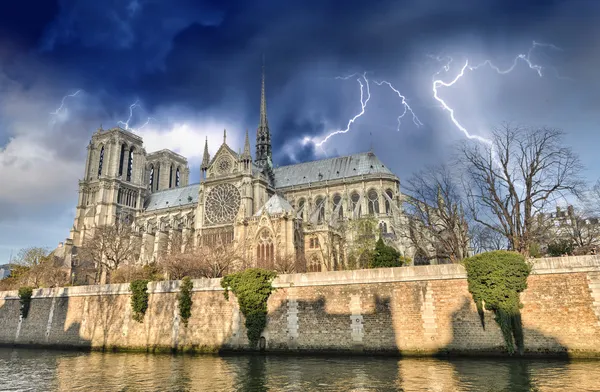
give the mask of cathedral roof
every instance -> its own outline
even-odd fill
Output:
[[[279,195],[275,194],[256,212],[255,216],[261,216],[264,210],[270,215],[279,214],[286,212],[293,212],[294,210],[288,201]]]
[[[394,176],[394,173],[388,168],[371,152],[364,152],[346,156],[307,162],[303,163],[277,167],[273,169],[274,177],[274,184],[276,188],[282,188],[326,181],[331,181],[358,176],[374,174],[382,174]]]
[[[145,200],[144,207],[145,211],[150,211],[162,209],[164,208],[175,207],[190,205],[197,203],[200,184],[192,184],[192,185],[155,192],[149,195]]]

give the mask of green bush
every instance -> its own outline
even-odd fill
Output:
[[[148,307],[148,303],[149,295],[147,291],[148,280],[135,280],[130,283],[130,290],[132,291],[131,304],[133,312],[133,319],[141,323],[142,322]]]
[[[26,286],[24,287],[20,287],[18,291],[18,295],[20,299],[20,313],[23,318],[27,318],[29,312],[31,300],[33,289],[34,288]]]
[[[520,253],[505,251],[494,251],[481,254],[468,258],[463,261],[467,271],[469,290],[473,297],[484,328],[485,329],[483,308],[494,312],[496,321],[500,327],[509,353],[515,353],[515,344],[520,353],[524,351],[523,336],[520,311],[522,307],[518,294],[527,288],[527,278],[531,271],[531,267]]]
[[[573,253],[573,245],[570,241],[566,240],[561,240],[552,243],[548,245],[547,251],[550,256],[555,257],[566,255]]]
[[[189,318],[191,317],[191,309],[193,304],[192,295],[193,281],[188,277],[184,277],[181,282],[180,291],[178,295],[178,300],[179,312],[181,319],[187,328]]]
[[[246,319],[245,323],[247,330],[247,335],[251,345],[256,346],[266,325],[267,315],[267,301],[271,293],[274,289],[271,284],[273,280],[277,275],[274,271],[270,271],[258,268],[251,268],[238,273],[231,274],[226,276],[221,279],[221,285],[225,290],[224,294],[226,299],[229,299],[228,290],[232,291],[237,297],[240,308]]]
[[[381,237],[375,244],[375,247],[371,261],[369,264],[369,268],[399,267],[403,265],[406,260],[396,249],[390,246],[385,245]]]

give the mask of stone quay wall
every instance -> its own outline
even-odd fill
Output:
[[[468,287],[465,269],[460,265],[425,266],[282,275],[274,281],[275,291],[268,301],[268,322],[264,334],[264,349],[268,352],[311,352],[374,353],[404,355],[468,354],[501,354],[505,352],[503,338],[491,312],[485,312],[485,330],[482,326]],[[243,318],[234,295],[225,300],[219,279],[194,279],[192,316],[187,327],[180,321],[177,303],[179,280],[149,283],[149,306],[142,323],[132,320],[129,284],[89,286],[34,290],[28,318],[20,319],[18,292],[0,292],[0,345],[71,347],[90,349],[160,351],[203,351],[208,352],[245,350],[249,348]],[[535,259],[527,290],[521,294],[526,354],[600,357],[600,256]]]

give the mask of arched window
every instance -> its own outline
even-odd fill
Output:
[[[156,170],[156,185],[155,189],[157,190],[159,189],[160,181],[160,164],[158,164]]]
[[[180,187],[180,169],[181,168],[177,167],[176,172],[176,185],[174,186],[179,187]]]
[[[304,198],[301,198],[298,203],[297,216],[301,218],[304,218],[304,212],[306,201]]]
[[[149,186],[151,191],[153,190],[154,180],[154,166],[152,165],[150,165],[149,176]]]
[[[310,260],[309,264],[307,267],[307,272],[321,272],[321,264],[319,259],[317,255],[313,255],[313,256]]]
[[[257,241],[257,268],[273,269],[274,267],[275,250],[274,247],[273,239],[270,233],[267,229],[263,229],[259,234]]]
[[[173,165],[171,165],[169,171],[169,188],[172,188],[173,172]]]
[[[385,212],[387,215],[391,215],[392,214],[391,205],[391,200],[393,200],[393,194],[390,188],[385,191],[385,193],[387,196],[385,199]]]
[[[340,194],[335,194],[333,198],[333,210],[335,215],[337,209],[338,219],[343,219],[343,217],[342,198]]]
[[[104,152],[104,147],[103,145],[100,152],[99,161],[98,171],[98,175],[99,177],[102,173],[103,164]]]
[[[372,190],[369,190],[367,195],[368,201],[368,211],[369,215],[372,215],[379,214],[379,197],[378,192],[374,189],[370,189]]]
[[[124,161],[126,146],[125,144],[122,144],[121,147],[119,163],[119,168],[118,175],[121,176],[122,176],[123,172]]]
[[[315,202],[315,207],[317,210],[317,224],[321,224],[324,223],[325,219],[325,207],[324,198],[318,196]]]
[[[387,224],[384,222],[380,222],[379,227],[381,233],[383,234],[387,234]]]
[[[134,147],[132,146],[129,151],[128,161],[127,174],[126,180],[129,181],[131,181],[133,165],[133,163]]]
[[[361,215],[361,207],[359,203],[360,199],[359,195],[356,191],[351,194],[351,202],[352,212],[353,216],[358,217],[362,216]]]

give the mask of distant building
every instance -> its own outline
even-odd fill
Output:
[[[9,264],[3,264],[5,265],[0,265],[0,280],[1,280],[10,276],[11,270],[11,265]]]

